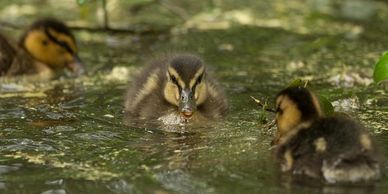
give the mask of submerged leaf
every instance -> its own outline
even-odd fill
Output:
[[[334,113],[334,108],[330,101],[324,96],[320,95],[318,95],[319,100],[320,104],[321,107],[324,114],[324,115],[329,116],[333,115]]]
[[[289,83],[288,87],[301,87],[306,88],[308,83],[308,82],[307,80],[303,80],[300,78],[296,78],[298,79],[295,79]]]
[[[379,83],[387,79],[388,77],[388,52],[385,52],[384,54],[376,64],[374,70],[373,78],[376,83]]]

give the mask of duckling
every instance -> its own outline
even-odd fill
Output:
[[[305,175],[310,177],[321,178],[330,183],[343,182],[351,182],[370,181],[379,179],[380,175],[380,156],[372,139],[365,128],[350,118],[343,116],[336,116],[324,117],[317,97],[307,89],[299,87],[291,87],[282,91],[277,95],[276,102],[277,109],[276,114],[277,133],[273,142],[275,145],[275,155],[281,165],[282,171]]]
[[[78,51],[75,39],[73,35],[65,24],[54,19],[42,19],[33,23],[22,36],[18,46],[13,46],[4,36],[0,34],[0,76],[9,77],[23,75],[40,75],[44,78],[51,78],[56,70],[67,68],[77,75],[80,75],[84,73],[84,67],[80,60],[77,53]]]
[[[226,114],[228,107],[227,101],[221,89],[207,72],[204,62],[199,57],[189,54],[175,54],[173,55],[165,55],[153,61],[134,79],[126,94],[125,103],[125,112],[126,116],[129,120],[138,119],[158,120],[165,124],[180,124],[185,123],[190,120],[213,120],[221,117]]]

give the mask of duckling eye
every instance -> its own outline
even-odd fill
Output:
[[[42,39],[42,44],[46,46],[47,45],[49,44],[48,40],[44,39],[43,41]]]
[[[170,79],[174,84],[178,85],[178,82],[175,76],[170,75]]]
[[[197,80],[197,84],[201,83],[203,76],[203,74],[199,76]]]
[[[283,114],[283,110],[281,109],[279,108],[281,107],[277,107],[276,112],[280,114],[280,115]]]
[[[194,88],[196,88],[197,85],[201,83],[203,78],[203,74],[201,74],[197,79],[193,87]]]
[[[65,47],[68,45],[63,41],[60,41],[59,39],[58,43],[60,46]]]
[[[68,52],[72,54],[74,54],[74,52],[65,41],[61,40],[59,40],[53,36],[50,32],[48,28],[43,29],[45,30],[45,32],[49,39],[63,48]]]

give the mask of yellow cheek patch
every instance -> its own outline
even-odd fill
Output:
[[[301,121],[301,117],[302,115],[296,104],[286,96],[285,96],[281,98],[281,101],[279,101],[279,107],[282,111],[282,114],[278,113],[276,117],[278,130],[277,129],[278,135],[278,137],[281,137],[297,126]]]
[[[40,61],[53,67],[58,67],[63,66],[64,62],[64,57],[59,56],[58,53],[61,49],[60,47],[52,43],[45,34],[42,30],[38,29],[38,30],[29,31],[25,38],[24,42],[24,46],[28,52],[31,56],[39,61]]]
[[[195,97],[194,95],[196,102],[196,104],[199,105],[205,102],[208,96],[208,89],[207,85],[207,84],[203,82],[205,81],[202,82],[196,86],[195,93]],[[210,88],[209,86],[210,90],[214,90],[211,86]],[[216,96],[219,94],[214,94],[214,96]]]
[[[73,61],[73,55],[67,51],[67,50],[51,40],[44,31],[42,27],[41,29],[30,30],[27,34],[24,40],[23,44],[27,51],[32,57],[41,62],[50,66],[55,69],[56,68],[62,68],[69,62]],[[54,36],[59,36],[56,39],[66,41],[70,48],[76,50],[75,43],[70,37],[60,33],[58,33],[51,29],[50,33]]]
[[[174,105],[179,106],[179,101],[178,103],[179,95],[179,91],[178,87],[174,84],[170,82],[167,82],[165,87],[164,90],[164,96],[167,101],[171,104]]]

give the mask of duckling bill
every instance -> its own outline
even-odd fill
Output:
[[[84,73],[85,69],[78,55],[78,51],[75,38],[66,25],[63,23],[54,19],[42,19],[33,23],[24,34],[20,40],[19,45],[13,46],[7,38],[0,34],[0,76],[4,76],[8,77],[24,75],[39,75],[48,76],[48,78],[52,77],[55,71],[62,69],[68,69],[76,75],[80,75]]]
[[[322,112],[316,96],[307,89],[298,87],[292,87],[282,91],[277,95],[276,102],[277,107],[276,120],[278,130],[275,138],[272,143],[275,144],[275,154],[281,166],[282,171],[294,174],[301,174],[309,177],[322,178],[330,183],[341,182],[350,182],[371,181],[379,179],[381,175],[380,164],[380,156],[374,142],[366,129],[358,123],[351,119],[339,116],[325,117]]]
[[[202,60],[198,56],[187,54],[171,55],[161,57],[151,62],[138,76],[133,79],[132,84],[129,88],[125,100],[125,114],[128,119],[139,119],[160,120],[166,124],[189,122],[190,120],[215,119],[222,117],[227,112],[228,108],[227,101],[222,91],[208,73]]]

